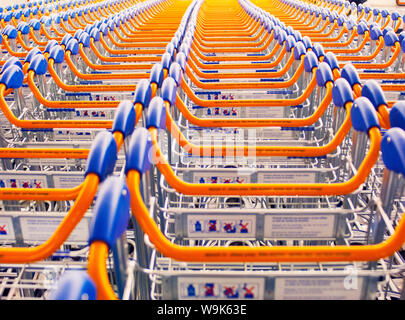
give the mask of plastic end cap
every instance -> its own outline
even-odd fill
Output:
[[[390,129],[385,133],[381,143],[382,158],[385,165],[388,170],[405,175],[405,131],[400,128],[396,127]]]
[[[78,40],[80,44],[81,43],[85,48],[90,47],[90,36],[87,32],[83,32],[80,36]]]
[[[127,153],[126,165],[125,172],[127,173],[131,170],[135,170],[142,174],[146,173],[151,168],[152,162],[152,156],[153,144],[152,139],[149,132],[146,128],[140,127],[136,128],[131,136]]]
[[[325,62],[321,62],[318,66],[316,73],[316,77],[317,85],[321,87],[323,87],[325,86],[327,82],[333,81],[333,76],[332,71],[329,65]]]
[[[155,127],[156,129],[160,129],[164,130],[166,127],[166,110],[164,100],[160,97],[154,97],[151,101],[150,105],[147,112],[146,119],[146,128]]]
[[[367,133],[372,127],[376,127],[380,128],[378,117],[375,109],[370,100],[365,97],[360,97],[355,100],[351,109],[351,118],[353,127],[356,131],[365,132]]]
[[[397,101],[392,107],[389,114],[389,118],[391,127],[398,127],[404,130],[405,130],[405,101]]]
[[[136,113],[133,102],[128,100],[124,100],[119,103],[116,111],[113,123],[112,130],[114,132],[121,132],[125,138],[132,134],[135,128],[136,122]]]
[[[150,82],[153,83],[157,84],[157,85],[159,89],[162,85],[164,78],[163,68],[162,64],[158,63],[157,63],[153,65],[153,66],[150,73]]]
[[[5,70],[12,65],[15,65],[22,69],[22,64],[20,60],[16,57],[9,57],[11,58],[7,59],[3,66],[1,70],[1,73]]]
[[[109,248],[113,247],[117,240],[127,229],[130,216],[130,197],[128,188],[124,179],[110,175],[103,183],[98,194],[97,200],[94,207],[92,222],[91,220],[89,243],[96,241],[101,241],[107,244]]]
[[[25,62],[31,62],[32,58],[38,54],[42,54],[41,50],[40,50],[36,47],[35,47],[30,50],[25,58]]]
[[[318,66],[318,58],[316,54],[312,51],[310,51],[306,53],[304,60],[304,66],[305,72],[312,72],[314,68]]]
[[[74,38],[71,38],[69,42],[67,43],[66,47],[66,51],[70,51],[71,55],[77,55],[79,52],[79,45],[78,41]]]
[[[146,79],[141,79],[143,80],[140,80],[136,87],[136,88],[134,96],[134,103],[138,103],[142,104],[143,108],[147,108],[149,105],[151,98],[152,92],[150,84],[150,81]]]
[[[326,53],[324,58],[324,62],[328,63],[330,67],[332,70],[339,69],[339,63],[335,54],[334,53],[329,51],[329,52]]]
[[[162,55],[161,59],[161,63],[163,67],[163,69],[169,70],[172,60],[172,58],[170,54],[171,53],[166,52]]]
[[[315,43],[312,49],[315,54],[317,55],[318,59],[325,56],[325,53],[322,45],[318,43]]]
[[[186,54],[185,56],[184,52],[179,52],[176,56],[175,62],[179,64],[183,72],[185,72],[186,65],[187,61]]]
[[[306,52],[306,50],[305,46],[302,41],[298,41],[295,46],[294,49],[294,59],[296,60],[300,60],[302,55],[304,55]]]
[[[57,45],[52,48],[49,53],[49,58],[54,60],[54,62],[58,64],[63,62],[64,60],[64,52],[63,48],[59,45]]]
[[[286,51],[290,53],[292,49],[293,48],[294,48],[296,43],[295,38],[293,35],[289,35],[288,37],[287,35],[287,38],[285,42],[285,45]]]
[[[32,70],[37,75],[42,75],[46,74],[48,65],[48,63],[44,55],[40,54],[36,54],[32,59],[29,66],[28,70]]]
[[[357,84],[361,84],[361,81],[358,73],[356,68],[355,68],[353,64],[349,63],[344,66],[341,71],[341,77],[347,80],[352,88]]]
[[[333,102],[336,107],[345,107],[346,103],[355,101],[354,100],[354,98],[352,89],[349,83],[346,79],[342,78],[338,78],[334,83],[333,89],[332,90],[332,94]]]
[[[96,300],[96,287],[93,281],[86,271],[67,271],[58,281],[55,289],[53,289],[50,295],[49,300]]]
[[[16,89],[21,87],[23,83],[24,75],[24,74],[21,68],[15,65],[11,65],[10,67],[3,71],[2,75],[0,79],[0,83],[4,84],[8,89],[13,88],[11,89]]]
[[[170,105],[174,105],[176,100],[177,88],[176,81],[171,77],[167,77],[163,82],[161,91],[161,95],[164,101],[166,101],[170,103]]]
[[[170,67],[169,72],[169,76],[173,78],[175,81],[178,88],[181,84],[182,78],[182,70],[180,65],[176,62],[174,62]]]
[[[391,30],[391,31],[386,32],[384,36],[384,42],[386,46],[390,47],[394,46],[396,42],[399,42],[399,39],[395,32]]]
[[[91,173],[97,174],[101,182],[105,180],[108,175],[112,173],[117,159],[117,145],[115,140],[113,134],[108,131],[102,131],[98,133],[93,142],[88,156],[86,167],[85,176]]]
[[[384,93],[381,87],[376,80],[367,80],[364,84],[361,92],[363,96],[370,100],[370,101],[375,108],[377,108],[381,105],[387,105],[387,101],[385,97]]]
[[[66,48],[67,43],[74,37],[72,35],[67,33],[66,35],[65,33],[65,37],[64,35],[61,41],[61,45],[64,45]]]

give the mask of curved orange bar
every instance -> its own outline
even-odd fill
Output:
[[[41,245],[33,247],[6,247],[4,248],[0,247],[0,263],[27,263],[42,260],[47,258],[58,249],[68,238],[70,234],[83,217],[87,210],[91,205],[96,194],[99,183],[99,177],[95,174],[91,173],[88,174],[78,195],[72,207],[49,239]]]

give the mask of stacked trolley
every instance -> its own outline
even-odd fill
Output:
[[[248,299],[398,299],[404,296],[404,263],[403,176],[405,172],[405,106],[403,99],[405,43],[402,17],[396,12],[382,11],[344,1],[242,0],[187,0],[121,0],[48,2],[5,8],[1,16],[2,44],[0,83],[1,132],[0,299]]]

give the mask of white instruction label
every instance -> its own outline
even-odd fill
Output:
[[[247,107],[245,113],[246,111],[246,118],[284,118],[284,113],[286,112],[286,108],[284,107]]]
[[[265,218],[264,238],[281,239],[309,239],[330,238],[334,237],[335,215],[328,215],[316,214],[310,215],[288,214],[284,214],[280,215],[266,215]]]
[[[0,243],[5,240],[15,240],[15,235],[11,217],[0,217]]]
[[[31,242],[43,242],[49,239],[55,231],[60,224],[63,218],[61,217],[20,217],[20,224],[24,242],[28,243]],[[89,219],[83,218],[78,224],[72,232],[69,237],[65,243],[83,243],[88,242],[89,236]]]
[[[362,285],[364,278],[357,278],[355,275],[348,273],[348,275],[341,277],[311,277],[277,278],[275,281],[275,300],[357,300],[361,298]]]
[[[284,172],[280,169],[281,172],[266,172],[258,174],[258,183],[294,183],[298,184],[309,183],[315,183],[316,172],[290,172],[284,171]]]
[[[182,300],[185,299],[230,299],[239,300],[243,299],[252,300],[262,300],[264,297],[264,287],[265,283],[264,278],[224,278],[214,277],[210,278],[206,277],[178,277],[178,299]]]
[[[76,176],[72,175],[56,175],[53,177],[54,181],[55,188],[73,188],[79,186],[84,180],[84,175],[83,173],[81,174]]]

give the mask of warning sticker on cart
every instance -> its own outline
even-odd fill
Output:
[[[335,215],[324,215],[318,214],[310,215],[288,214],[283,214],[281,215],[266,215],[265,220],[264,237],[274,239],[308,239],[331,238],[334,236],[335,224]]]
[[[274,296],[276,300],[358,300],[361,298],[363,278],[358,278],[352,279],[353,275],[349,274],[345,277],[313,277],[275,278],[275,294]]]
[[[239,172],[229,173],[218,173],[213,172],[211,173],[207,172],[209,173],[195,173],[194,176],[194,183],[215,183],[213,184],[220,183],[236,183],[240,184],[245,183],[250,183],[250,175],[242,175],[237,173]]]
[[[178,277],[178,299],[182,300],[185,299],[235,299],[262,300],[264,297],[264,291],[265,283],[264,278],[227,278],[211,277],[213,278],[205,277]]]
[[[15,240],[15,235],[11,217],[0,217],[0,242],[4,241],[5,240]]]
[[[47,188],[46,176],[42,175],[29,175],[22,177],[18,177],[18,175],[7,174],[5,175],[0,176],[0,188],[33,188],[38,189],[43,188]]]
[[[188,236],[192,238],[227,238],[250,238],[255,236],[256,230],[256,217],[252,215],[251,216],[245,215],[188,215],[187,219],[188,227]],[[237,200],[240,198],[233,198]]]
[[[61,217],[20,217],[20,222],[23,239],[25,243],[41,241],[45,241],[49,239],[61,222],[63,218]],[[81,220],[79,224],[74,229],[65,243],[84,243],[88,242],[89,236],[89,219],[86,218]]]

